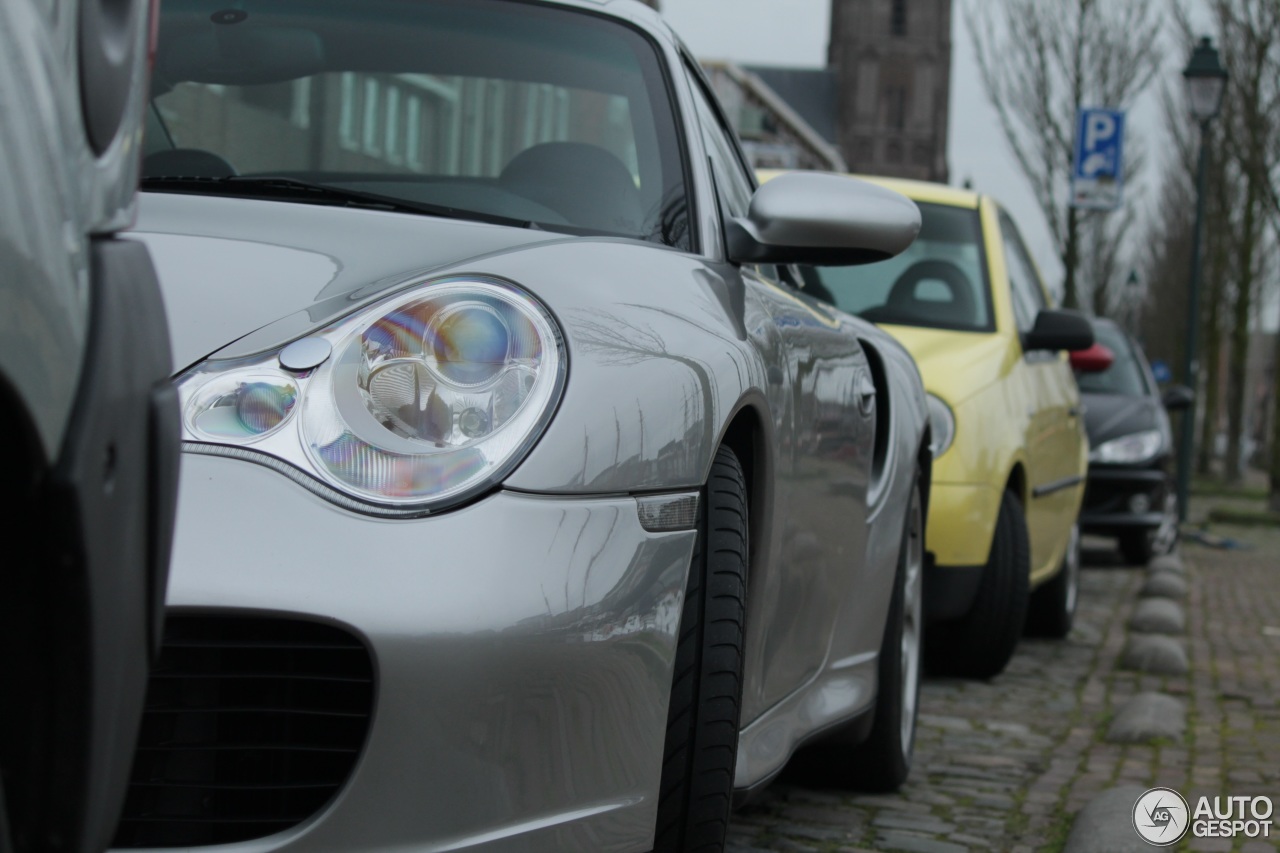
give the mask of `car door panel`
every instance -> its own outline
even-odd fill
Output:
[[[1024,353],[1017,370],[1025,378],[1019,383],[1027,405],[1028,427],[1026,435],[1027,469],[1027,517],[1031,548],[1031,572],[1034,580],[1053,572],[1063,553],[1078,506],[1081,484],[1081,428],[1078,413],[1078,396],[1064,355],[1056,352],[1034,351]],[[1042,281],[1013,221],[1002,211],[999,216],[1004,258],[1019,331],[1028,331],[1037,313],[1049,305]]]
[[[835,425],[839,436],[822,437],[822,420],[851,400],[859,370],[868,370],[856,338],[829,311],[807,303],[777,279],[776,269],[745,266],[731,268],[745,286],[748,302],[758,302],[763,310],[759,320],[772,328],[761,340],[780,340],[781,350],[761,350],[768,366],[774,447],[773,512],[763,516],[769,528],[752,539],[765,549],[764,560],[754,560],[753,590],[749,593],[742,719],[744,726],[814,679],[827,657],[841,601],[849,597],[865,544],[865,507],[873,422]],[[721,218],[744,215],[755,185],[748,167],[696,69],[689,67],[689,83],[717,193]],[[826,456],[835,454],[834,448],[852,446],[851,461],[828,466]]]
[[[866,498],[874,439],[874,396],[863,406],[858,396],[862,383],[869,381],[870,371],[858,339],[831,314],[809,303],[782,285],[766,280],[767,306],[785,344],[791,395],[787,407],[791,421],[787,443],[782,447],[777,468],[776,539],[781,583],[778,596],[762,602],[778,642],[764,644],[760,703],[767,708],[814,678],[830,656],[834,628],[861,581],[866,545]],[[838,658],[851,651],[837,650]]]

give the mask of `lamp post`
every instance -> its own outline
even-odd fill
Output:
[[[1200,131],[1198,162],[1196,178],[1197,196],[1192,240],[1185,355],[1183,369],[1183,380],[1193,391],[1197,390],[1198,361],[1196,352],[1199,327],[1199,294],[1201,267],[1201,252],[1205,199],[1205,185],[1207,165],[1207,140],[1210,124],[1219,112],[1229,75],[1220,62],[1218,52],[1208,37],[1203,37],[1194,49],[1183,74],[1189,111],[1199,125]],[[1179,521],[1185,521],[1188,505],[1195,418],[1195,397],[1183,415],[1179,452],[1177,490]]]

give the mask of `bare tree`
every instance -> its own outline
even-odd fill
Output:
[[[1185,328],[1189,282],[1188,250],[1193,226],[1194,190],[1188,169],[1174,168],[1165,172],[1156,202],[1144,220],[1142,245],[1147,249],[1141,263],[1145,291],[1141,337],[1145,351],[1152,360],[1162,360],[1169,364],[1180,364],[1184,356]]]
[[[1220,55],[1230,74],[1221,120],[1220,150],[1227,158],[1223,178],[1227,182],[1237,177],[1242,186],[1221,215],[1230,222],[1228,261],[1233,284],[1228,326],[1227,445],[1224,473],[1228,482],[1239,482],[1244,466],[1242,438],[1246,430],[1248,357],[1253,318],[1263,280],[1262,267],[1273,230],[1280,224],[1276,214],[1273,153],[1280,148],[1280,4],[1273,0],[1212,0],[1212,9],[1220,32]]]
[[[1022,173],[1030,183],[1051,230],[1065,270],[1064,304],[1071,308],[1086,304],[1083,297],[1092,293],[1094,306],[1108,303],[1108,289],[1123,279],[1094,277],[1114,273],[1130,220],[1096,211],[1082,211],[1070,205],[1070,180],[1077,113],[1082,106],[1128,107],[1149,85],[1160,67],[1161,18],[1154,0],[972,0],[965,16],[978,59],[980,75]],[[1126,140],[1126,174],[1133,177],[1141,168],[1141,149],[1132,138]],[[1082,281],[1082,254],[1094,258],[1088,262],[1090,281]],[[1082,223],[1089,221],[1088,248],[1082,247]]]

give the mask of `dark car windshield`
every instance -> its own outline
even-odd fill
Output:
[[[161,8],[158,54],[153,75],[153,110],[145,142],[144,178],[163,189],[157,178],[253,176],[283,177],[461,211],[473,211],[560,230],[621,235],[690,247],[682,163],[673,113],[655,47],[637,31],[601,16],[504,0],[362,0],[338,3],[309,0],[165,0]],[[181,191],[203,191],[199,182],[186,181]],[[219,191],[218,181],[208,181],[207,192]]]
[[[834,303],[838,308],[874,322],[973,331],[993,331],[990,293],[981,246],[978,211],[931,203],[917,203],[923,219],[919,237],[905,252],[889,260],[864,266],[801,268],[806,280],[806,292]]]
[[[1108,369],[1100,372],[1077,374],[1077,382],[1081,391],[1087,393],[1127,395],[1146,395],[1151,393],[1144,376],[1145,370],[1126,335],[1119,328],[1107,323],[1094,323],[1095,341],[1110,350],[1114,356],[1114,361]]]

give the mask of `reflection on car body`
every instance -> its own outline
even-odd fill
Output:
[[[884,332],[805,296],[773,264],[822,255],[849,262],[894,256],[920,228],[917,208],[897,193],[822,175],[797,176],[758,190],[696,65],[653,11],[637,3],[370,0],[357,6],[247,0],[230,12],[207,0],[170,0],[163,6],[139,234],[157,257],[172,321],[186,440],[168,634],[117,845],[154,848],[228,843],[244,850],[401,849],[666,850],[722,841],[730,802],[767,783],[805,739],[826,732],[839,737],[826,754],[846,780],[893,788],[910,769],[917,693],[923,535],[931,459],[924,393],[910,356]],[[813,209],[875,207],[877,218],[813,224]]]

